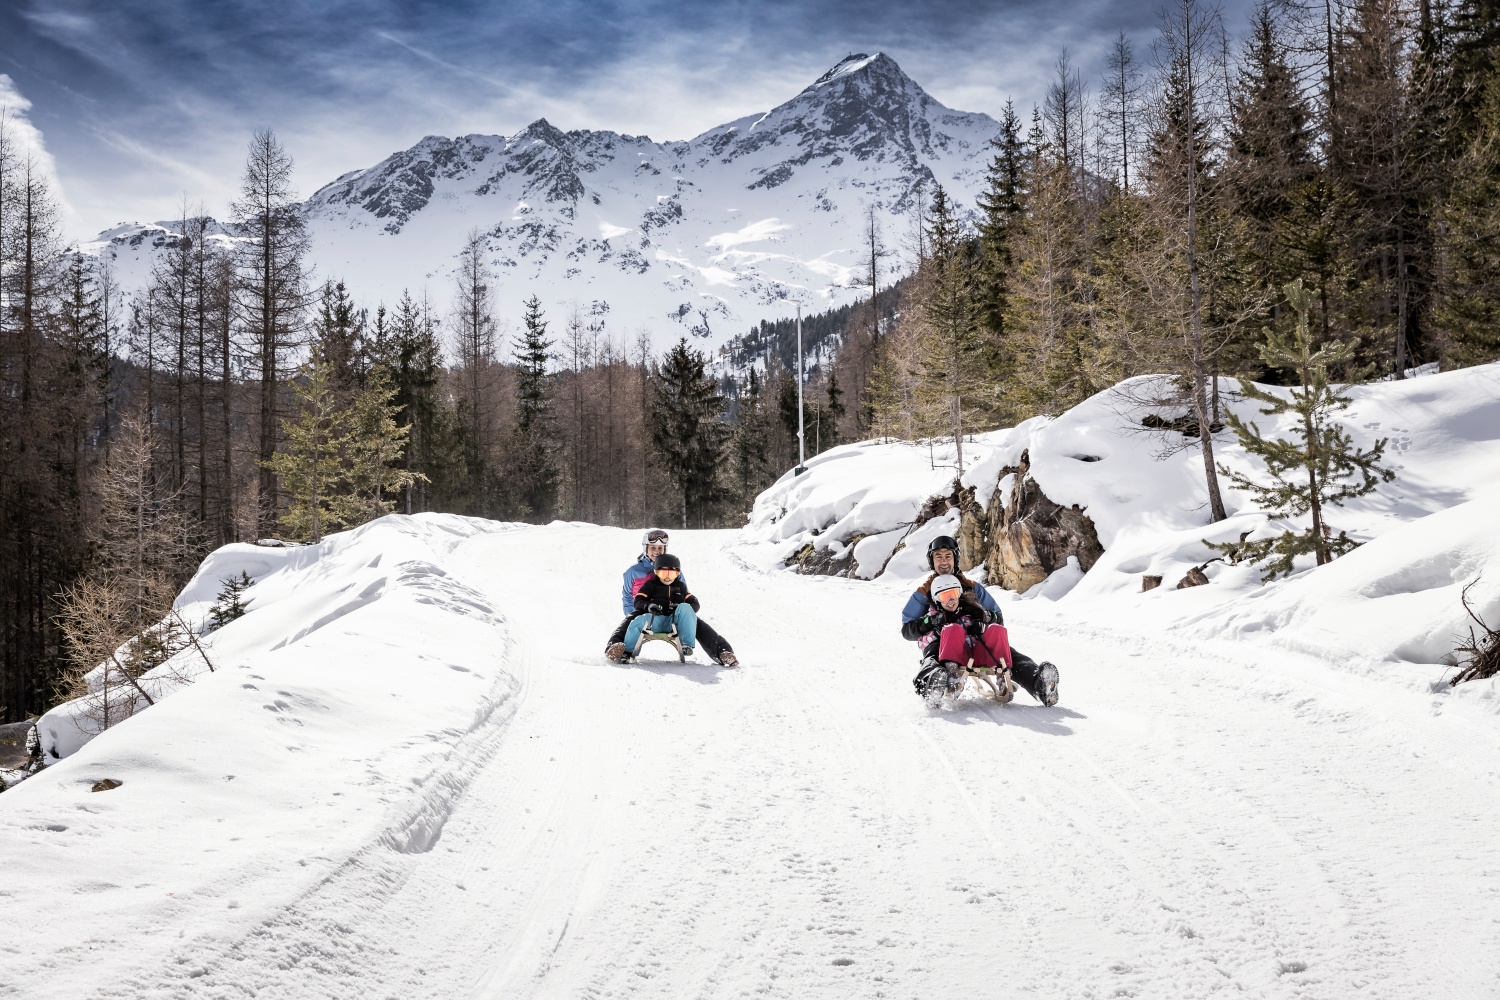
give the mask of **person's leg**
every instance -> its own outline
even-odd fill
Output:
[[[676,626],[679,640],[685,654],[692,652],[696,644],[696,635],[698,624],[696,613],[689,604],[684,603],[677,606],[674,612],[673,619]]]
[[[1004,659],[998,659],[989,647],[979,638],[971,637],[968,649],[968,654],[975,667],[997,667],[1004,663]]]
[[[625,650],[632,656],[637,654],[642,640],[642,635],[654,616],[646,614],[641,614],[632,619],[627,628],[624,639]]]
[[[716,660],[721,660],[724,652],[733,652],[730,644],[707,622],[700,617],[696,624],[696,637],[710,657]]]
[[[607,643],[607,647],[616,643],[623,643],[625,638],[627,629],[636,616],[634,612],[623,619],[611,635]]]
[[[938,640],[938,656],[939,660],[955,662],[964,665],[969,661],[968,642],[968,637],[963,626],[958,624],[950,624],[943,627]]]
[[[1057,703],[1059,678],[1057,668],[1050,663],[1038,663],[1019,651],[1011,649],[1013,661],[1012,677],[1038,701],[1044,705],[1051,706]]]
[[[1003,625],[991,623],[985,629],[977,645],[981,646],[988,654],[994,665],[1010,665],[1012,653],[1009,643],[1007,630]]]

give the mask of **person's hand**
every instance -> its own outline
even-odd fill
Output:
[[[978,637],[982,636],[987,623],[981,619],[970,618],[965,625],[965,631],[971,636]]]
[[[934,606],[927,611],[926,619],[931,630],[937,630],[942,628],[945,623],[943,610],[940,607]]]
[[[651,603],[647,609],[652,615],[663,615],[667,613],[661,604]]]

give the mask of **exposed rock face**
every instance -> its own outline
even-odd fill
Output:
[[[988,580],[1010,591],[1025,591],[1065,565],[1069,556],[1077,557],[1081,571],[1087,572],[1103,554],[1093,522],[1079,506],[1062,507],[1048,498],[1030,475],[1029,452],[1023,452],[1019,467],[1003,470],[1015,474],[1008,497],[998,488],[988,508]]]
[[[854,534],[847,539],[843,548],[836,554],[829,548],[818,548],[812,543],[807,544],[785,560],[784,565],[800,574],[848,577],[853,579],[855,571],[854,548],[865,536],[861,534]]]
[[[0,791],[12,786],[41,769],[43,763],[35,729],[35,718],[19,723],[0,725]]]
[[[1195,566],[1189,569],[1187,573],[1177,585],[1175,589],[1182,589],[1193,587],[1206,585],[1210,582],[1202,567]]]

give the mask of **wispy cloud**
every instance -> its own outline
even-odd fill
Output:
[[[9,75],[0,73],[0,118],[18,156],[30,159],[34,166],[48,181],[65,216],[71,221],[74,213],[66,198],[58,178],[55,160],[47,148],[42,133],[32,122],[29,115],[32,105],[20,92]]]

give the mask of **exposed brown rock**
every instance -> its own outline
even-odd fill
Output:
[[[91,792],[99,792],[111,790],[119,787],[124,783],[116,779],[106,778],[95,782],[91,788]]]
[[[1176,589],[1183,589],[1185,588],[1206,585],[1210,582],[1205,573],[1202,567],[1195,566],[1191,568],[1181,581],[1176,585]]]
[[[1094,524],[1080,506],[1062,507],[1048,498],[1030,475],[1029,452],[1023,452],[1019,466],[1002,470],[1002,480],[1008,472],[1016,475],[1008,497],[1002,497],[998,487],[989,505],[988,520],[988,580],[1011,591],[1024,591],[1066,564],[1069,556],[1076,557],[1082,570],[1086,573],[1103,554]]]
[[[1153,590],[1161,586],[1163,582],[1163,576],[1159,575],[1143,575],[1142,580],[1142,592]]]
[[[845,541],[846,547],[837,556],[828,548],[818,548],[812,543],[808,543],[784,561],[784,565],[800,574],[853,577],[855,573],[854,548],[866,535],[855,534]]]

